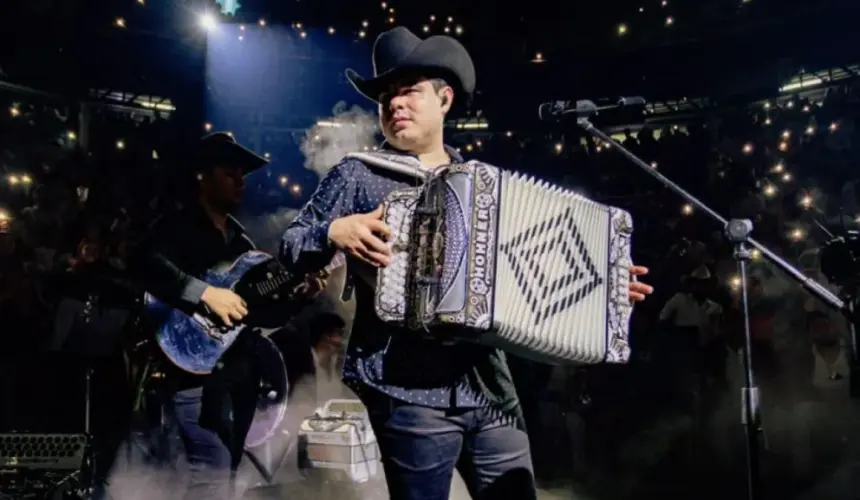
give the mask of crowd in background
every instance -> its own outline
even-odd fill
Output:
[[[541,429],[530,433],[539,479],[545,484],[573,475],[594,490],[621,496],[646,492],[684,495],[683,477],[709,486],[716,498],[743,483],[743,429],[739,420],[741,323],[736,266],[721,227],[604,145],[570,130],[563,137],[522,131],[467,140],[457,145],[466,155],[508,168],[523,170],[580,191],[594,199],[630,210],[635,222],[634,250],[636,262],[649,267],[656,294],[637,309],[632,322],[633,361],[625,366],[545,367],[521,360],[511,361],[530,428]],[[106,350],[122,350],[132,341],[114,333],[125,329],[137,293],[122,275],[130,251],[156,217],[174,208],[184,189],[173,178],[167,157],[176,124],[154,112],[126,114],[106,108],[90,109],[83,129],[80,107],[40,97],[6,94],[10,110],[0,116],[0,167],[5,178],[0,188],[0,353],[22,353],[69,346],[65,339],[80,315],[92,314],[112,336],[92,343]],[[828,238],[826,230],[853,229],[858,213],[854,170],[860,158],[860,133],[855,124],[860,114],[859,87],[851,83],[806,97],[783,96],[680,121],[616,131],[623,144],[721,214],[754,221],[754,236],[769,248],[823,283],[816,251]],[[845,322],[754,252],[749,283],[754,359],[765,406],[767,485],[792,491],[814,487],[860,450],[847,385]],[[49,375],[16,354],[19,375],[44,379]],[[283,203],[297,208],[314,188],[308,185],[301,196],[284,195]],[[40,414],[48,427],[58,415]],[[126,311],[108,319],[110,310]]]

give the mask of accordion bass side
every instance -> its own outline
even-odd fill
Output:
[[[450,166],[430,178],[424,186],[395,191],[384,200],[384,220],[392,230],[392,264],[378,272],[375,311],[383,321],[399,324],[441,340],[472,341],[501,348],[521,356],[546,362],[569,362],[583,364],[627,362],[630,355],[628,336],[632,307],[628,299],[632,218],[626,211],[596,203],[578,194],[476,161]]]

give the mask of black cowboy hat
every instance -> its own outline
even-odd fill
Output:
[[[202,137],[195,146],[192,159],[192,165],[196,172],[204,171],[220,165],[224,166],[241,168],[243,175],[247,175],[269,163],[267,159],[238,144],[232,134],[224,132],[215,132]]]
[[[423,40],[404,27],[396,27],[379,35],[373,46],[373,55],[374,77],[369,79],[362,78],[352,69],[346,69],[346,76],[359,93],[377,103],[380,95],[387,87],[405,72],[418,70],[428,73],[423,76],[439,76],[444,78],[458,90],[469,96],[474,92],[476,83],[475,69],[471,57],[461,43],[449,36],[432,36]]]

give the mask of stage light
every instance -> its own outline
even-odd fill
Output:
[[[777,191],[775,186],[771,185],[767,185],[766,187],[765,185],[763,192],[766,197],[774,197]]]
[[[199,23],[202,28],[207,31],[212,31],[217,27],[217,22],[214,16],[208,13],[200,16]]]
[[[279,182],[281,186],[285,186],[288,184],[289,180],[290,179],[286,176],[280,176],[279,178]]]
[[[67,139],[71,141],[73,141],[77,139],[77,136],[75,132],[71,131],[70,131],[68,132],[67,133]]]
[[[778,147],[780,151],[784,152],[788,150],[789,148],[789,146],[787,142],[785,141],[781,141],[783,142],[780,142]]]
[[[781,163],[777,163],[772,169],[772,172],[776,173],[780,173],[784,171],[784,164],[780,162]]]
[[[19,116],[20,114],[20,112],[17,106],[12,106],[9,108],[10,116],[14,118]]]
[[[455,33],[458,35],[462,35],[464,31],[464,28],[461,26],[459,25],[455,27]]]
[[[814,135],[815,133],[815,128],[811,126],[808,126],[805,131],[807,135]]]
[[[619,24],[617,28],[617,33],[622,36],[626,34],[628,30],[627,26],[624,24]]]
[[[687,216],[692,214],[693,212],[693,206],[689,204],[684,204],[682,207],[681,211],[683,215]]]
[[[666,26],[672,26],[674,23],[674,18],[670,16],[666,18],[665,23]]]
[[[747,155],[751,154],[754,150],[754,147],[752,143],[745,143],[742,149],[743,153]]]
[[[742,281],[741,283],[741,278],[738,276],[732,276],[729,280],[729,284],[730,288],[734,291],[739,291],[741,287]]]
[[[207,123],[204,124],[204,129],[206,132],[210,132],[212,130],[213,126],[212,124],[207,122]]]
[[[126,145],[125,146],[125,142],[122,140],[118,140],[115,145],[117,150],[124,150]]]
[[[122,19],[120,16],[120,18],[116,18],[114,23],[116,27],[123,28],[127,27],[126,26],[126,22],[123,17]]]
[[[834,132],[838,130],[838,123],[836,122],[832,122],[829,127],[830,132]]]
[[[556,154],[560,154],[563,150],[563,144],[561,143],[557,143],[554,145],[554,149],[556,153]]]
[[[789,236],[794,241],[799,241],[803,239],[804,237],[804,231],[798,228],[792,230]]]
[[[658,162],[654,161],[653,160],[650,164],[651,168],[655,168],[654,169],[658,168]]]
[[[784,182],[788,182],[792,181],[792,175],[789,173],[785,173],[784,175],[783,173],[782,180]]]
[[[813,200],[812,196],[808,195],[804,195],[800,200],[800,204],[803,208],[807,209],[811,208],[813,204]]]
[[[772,121],[770,117],[767,117],[764,122],[765,125],[771,125],[772,123]]]
[[[537,52],[532,60],[533,63],[543,63],[545,60],[543,55],[541,52]]]
[[[781,137],[784,139],[789,139],[791,136],[791,131],[787,129],[782,132]]]

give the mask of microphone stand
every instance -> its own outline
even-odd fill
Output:
[[[626,158],[724,227],[726,236],[734,247],[733,256],[739,271],[741,282],[741,297],[744,331],[743,363],[744,367],[744,385],[741,392],[743,410],[741,422],[745,429],[746,439],[748,500],[761,500],[760,456],[759,437],[762,430],[759,390],[755,383],[751,353],[752,343],[749,316],[747,278],[747,264],[751,256],[750,247],[757,249],[765,256],[813,294],[831,306],[845,313],[853,322],[854,318],[852,308],[816,281],[806,276],[783,259],[749,236],[753,229],[752,221],[736,219],[727,220],[694,196],[667,178],[601,130],[595,127],[589,118],[600,110],[592,102],[590,106],[580,107],[577,113],[577,124],[587,132],[615,148]]]

